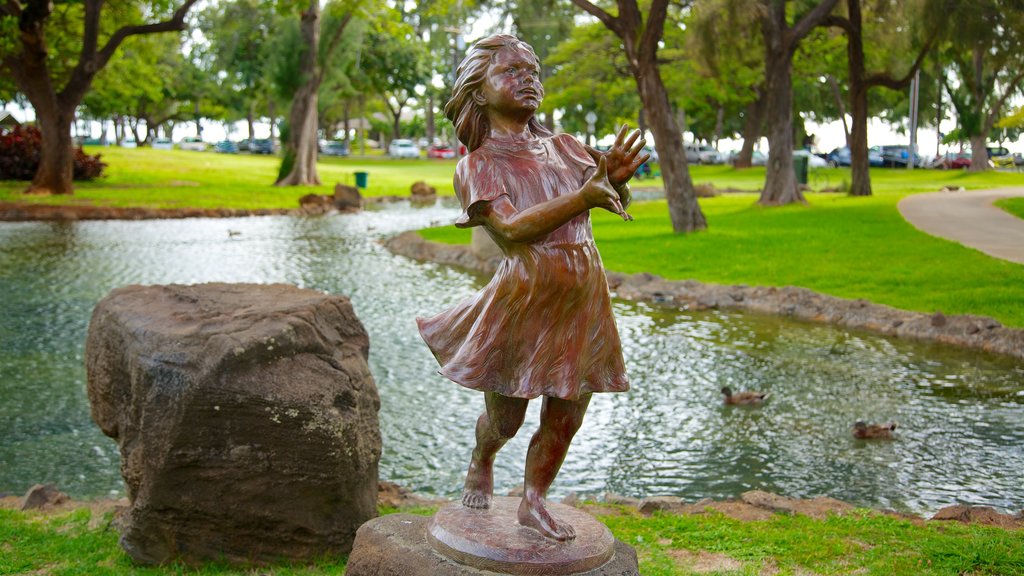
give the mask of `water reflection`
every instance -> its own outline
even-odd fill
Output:
[[[552,492],[556,496],[572,491],[597,495],[607,491],[636,496],[671,493],[688,499],[732,497],[756,487],[793,496],[828,495],[860,504],[924,512],[959,501],[1017,510],[1024,501],[1024,365],[980,354],[754,315],[681,312],[617,300],[615,307],[633,387],[629,394],[597,396]],[[381,236],[455,218],[455,207],[438,204],[422,208],[399,205],[358,214],[313,218],[278,217],[58,224],[10,223],[0,227],[0,492],[21,493],[36,481],[52,481],[77,497],[122,493],[116,446],[92,425],[84,390],[83,343],[92,307],[113,288],[128,284],[223,282],[282,282],[348,295],[371,335],[371,366],[382,395],[381,421],[384,444],[380,475],[424,493],[457,495],[471,446],[472,426],[482,406],[482,395],[462,389],[437,375],[435,362],[416,334],[414,318],[442,310],[475,291],[482,279],[466,272],[392,256],[376,242]],[[496,483],[500,492],[519,484],[530,430],[538,420],[539,406],[531,406],[524,432],[505,447],[496,464]],[[876,444],[852,439],[849,426],[857,419],[898,421],[897,441]],[[719,388],[770,390],[770,401],[761,409],[724,407]]]

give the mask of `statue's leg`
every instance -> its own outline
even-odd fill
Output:
[[[516,434],[523,422],[528,404],[528,399],[507,397],[493,392],[485,392],[486,411],[478,418],[476,429],[476,446],[472,454],[471,462],[466,477],[463,495],[463,505],[473,508],[489,508],[493,491],[493,463],[495,456],[502,446]]]
[[[527,456],[525,478],[525,493],[518,511],[518,519],[520,524],[534,528],[549,538],[568,541],[576,537],[573,526],[555,519],[545,508],[546,494],[560,468],[572,439],[582,423],[591,395],[587,394],[576,401],[545,397],[541,413],[541,425],[531,440]]]

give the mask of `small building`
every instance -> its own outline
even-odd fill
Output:
[[[21,125],[21,124],[8,110],[0,110],[0,131],[6,131],[11,130]]]

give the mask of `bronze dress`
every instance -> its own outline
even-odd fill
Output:
[[[416,320],[423,338],[441,366],[440,373],[463,387],[515,397],[534,398],[542,395],[573,400],[592,392],[622,392],[629,388],[602,262],[593,240],[589,212],[584,212],[537,241],[529,243],[508,242],[487,230],[505,255],[491,281],[478,294],[431,318]],[[479,204],[507,195],[517,212],[580,188],[596,166],[581,144],[568,135],[538,138],[526,143],[489,139],[458,163],[455,178],[456,192],[465,211],[456,222],[457,227],[475,226],[472,217]]]

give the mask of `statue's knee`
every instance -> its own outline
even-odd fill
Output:
[[[499,422],[493,422],[492,425],[501,439],[506,440],[510,439],[515,436],[523,423],[523,419],[506,419]]]

